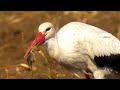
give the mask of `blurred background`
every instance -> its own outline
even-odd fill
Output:
[[[35,37],[38,31],[37,30],[39,25],[44,22],[52,22],[57,32],[63,25],[73,21],[78,21],[93,25],[102,29],[113,34],[114,35],[118,38],[120,39],[120,12],[118,11],[0,11],[0,79],[31,79],[29,78],[38,79],[45,79],[49,78],[56,79],[76,79],[77,77],[72,73],[66,70],[65,68],[60,66],[54,59],[50,58],[44,46],[40,46],[42,47],[41,49],[45,56],[48,60],[49,66],[45,61],[44,59],[39,53],[35,53],[35,54],[37,61],[38,62],[33,63],[34,67],[34,69],[31,76],[31,71],[27,70],[23,68],[17,67],[20,66],[18,65],[22,63],[26,64],[26,62],[23,58],[24,55],[27,49],[28,48]],[[84,79],[85,78],[81,73],[80,77]],[[92,74],[91,77],[92,79]]]

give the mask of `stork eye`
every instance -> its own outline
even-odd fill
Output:
[[[52,28],[47,28],[46,31],[48,31]]]

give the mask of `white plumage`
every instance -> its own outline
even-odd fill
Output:
[[[44,43],[51,57],[52,57],[55,59],[62,65],[68,69],[76,74],[79,72],[81,72],[85,74],[87,73],[87,71],[93,72],[94,77],[97,79],[104,79],[105,77],[105,75],[110,74],[110,71],[111,69],[117,71],[115,72],[120,72],[120,49],[120,41],[115,37],[111,34],[105,31],[94,26],[79,22],[71,22],[62,27],[56,34],[52,24],[48,22],[45,22],[39,26],[39,32],[43,33],[45,36],[45,41]],[[49,29],[49,30],[46,29],[50,28]],[[117,54],[117,58],[116,56]],[[107,68],[109,69],[106,69]]]

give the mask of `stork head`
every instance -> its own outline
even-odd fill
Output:
[[[51,38],[55,33],[54,27],[51,23],[47,22],[43,23],[39,26],[38,31],[38,33],[36,37],[32,43],[30,47],[27,51],[24,56],[25,59],[27,59],[29,55],[32,50],[33,47],[37,47],[42,44],[47,40]]]
[[[45,40],[47,40],[51,38],[55,33],[54,27],[51,23],[47,22],[43,23],[39,26],[38,31],[39,32],[40,32],[45,35]]]

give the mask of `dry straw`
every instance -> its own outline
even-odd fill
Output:
[[[49,63],[47,59],[44,54],[43,54],[41,50],[39,51],[38,51],[42,56],[44,59],[48,66],[48,78],[51,79],[51,72]]]

